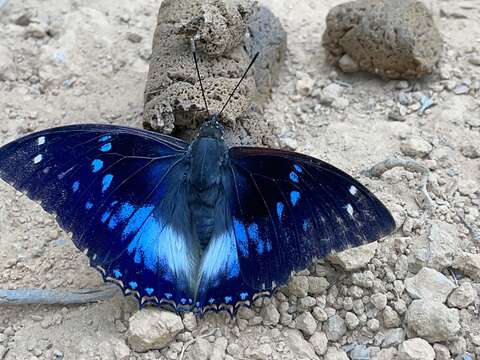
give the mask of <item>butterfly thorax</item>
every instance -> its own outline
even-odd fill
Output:
[[[202,251],[206,248],[214,231],[215,219],[215,211],[218,200],[223,190],[221,184],[223,170],[228,163],[228,150],[223,140],[223,128],[215,118],[204,124],[200,130],[199,136],[192,143],[189,152],[191,164],[188,178],[189,186],[189,204],[193,219],[193,223]]]

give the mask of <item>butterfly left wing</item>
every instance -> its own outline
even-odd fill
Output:
[[[394,230],[395,224],[391,215],[382,203],[367,189],[357,181],[337,168],[315,158],[287,151],[258,148],[237,147],[230,149],[232,188],[233,195],[229,200],[229,209],[231,216],[230,227],[233,231],[238,253],[238,262],[242,280],[249,286],[257,291],[270,290],[286,282],[292,272],[306,268],[314,258],[322,258],[332,253],[380,239]]]
[[[186,212],[187,202],[181,182],[188,167],[184,157],[188,145],[177,139],[143,130],[111,125],[73,125],[34,133],[0,148],[0,177],[41,204],[46,211],[55,214],[62,228],[72,233],[75,245],[90,257],[91,265],[102,271],[104,278],[116,280],[126,289],[134,293],[140,298],[153,298],[157,301],[169,300],[182,304],[192,303],[191,274],[193,266],[196,251]]]

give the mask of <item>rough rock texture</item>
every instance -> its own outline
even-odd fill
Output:
[[[454,309],[450,309],[441,303],[429,300],[421,299],[423,300],[414,300],[408,309],[406,316],[407,325],[409,329],[414,331],[418,336],[432,342],[439,342],[453,339],[458,333],[460,329],[459,316],[458,310]]]
[[[184,329],[181,317],[171,312],[148,308],[137,312],[130,318],[129,325],[128,342],[132,349],[139,352],[143,352],[154,349],[161,349],[168,345],[175,337],[178,333]]]
[[[398,360],[434,360],[435,356],[435,352],[428,342],[423,339],[419,338],[413,338],[403,342],[398,349]]]
[[[340,61],[342,70],[361,70],[377,74],[387,78],[417,78],[432,72],[440,56],[442,43],[441,38],[430,12],[422,2],[414,0],[360,0],[342,4],[331,9],[327,17],[327,28],[323,36],[323,44],[335,60]],[[351,58],[345,59],[345,54]]]
[[[440,302],[444,302],[455,287],[455,284],[443,274],[433,269],[425,267],[421,269],[419,273],[412,277],[405,280],[405,288],[409,294],[414,299],[428,299]]]
[[[470,304],[474,302],[475,298],[477,297],[477,293],[470,282],[464,282],[450,294],[447,302],[450,307],[455,307],[460,309],[467,308]]]
[[[475,254],[464,252],[455,258],[453,266],[458,269],[462,271],[476,281],[480,281],[480,254]]]
[[[278,21],[269,10],[262,8],[256,13],[257,8],[248,0],[235,1],[217,0],[202,1],[198,0],[162,1],[153,41],[153,47],[148,78],[145,90],[144,126],[169,134],[175,129],[183,132],[177,134],[188,139],[203,121],[207,115],[192,56],[191,39],[196,39],[200,70],[210,113],[219,112],[250,62],[252,56],[259,49],[263,50],[255,65],[259,70],[258,74],[253,68],[242,83],[232,100],[221,115],[223,123],[233,128],[237,125],[244,127],[247,131],[228,131],[226,137],[233,142],[261,144],[267,130],[258,126],[259,116],[254,110],[260,108],[269,95],[272,86],[278,77],[279,68],[285,51],[286,35]],[[246,41],[247,28],[250,32],[250,37]],[[256,97],[257,91],[263,96]]]
[[[348,271],[352,271],[360,269],[366,265],[372,258],[375,254],[377,247],[377,241],[369,244],[349,249],[339,253],[329,256],[328,260],[333,263],[339,265],[343,268]]]
[[[296,358],[305,358],[313,360],[318,359],[315,353],[313,346],[305,340],[300,331],[293,329],[287,329],[286,332],[286,342]]]

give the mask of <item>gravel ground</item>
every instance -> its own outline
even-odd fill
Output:
[[[111,300],[91,305],[66,307],[50,306],[3,307],[0,312],[0,359],[178,359],[185,348],[184,359],[440,359],[480,359],[480,240],[480,0],[447,1],[429,0],[426,5],[432,10],[445,42],[443,56],[437,73],[419,81],[385,81],[370,75],[343,75],[327,64],[321,42],[327,11],[340,1],[312,0],[285,1],[267,0],[263,2],[279,17],[288,34],[287,58],[280,81],[265,112],[265,120],[275,135],[275,145],[319,157],[355,175],[392,210],[400,230],[377,243],[316,263],[295,277],[275,296],[240,312],[235,320],[214,313],[201,319],[150,310],[137,313],[136,302],[119,294]],[[0,13],[0,144],[27,133],[58,125],[85,122],[105,122],[141,127],[144,89],[158,2],[151,0],[127,1],[43,0],[9,1]],[[75,249],[69,238],[40,207],[1,182],[0,187],[0,288],[38,287],[43,288],[96,287],[102,282],[98,273],[88,267],[87,258]],[[428,191],[433,201],[431,212],[421,206],[420,175],[398,167],[377,178],[364,177],[362,170],[393,156],[411,158],[429,169]],[[423,99],[433,99],[434,106],[419,114]]]

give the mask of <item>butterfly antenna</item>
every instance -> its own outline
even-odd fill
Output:
[[[220,118],[220,116],[230,101],[232,97],[246,76],[248,72],[256,60],[259,54],[259,52],[257,52],[251,61],[249,65],[234,89],[231,93],[229,97],[222,108],[218,115]]]
[[[199,70],[198,62],[196,52],[195,40],[192,37],[191,43],[193,56],[195,64],[197,74],[200,84],[202,95],[204,102],[208,115],[209,116],[210,116],[210,112],[209,111],[207,102],[203,85]]]

